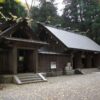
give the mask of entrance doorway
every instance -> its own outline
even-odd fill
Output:
[[[34,69],[33,60],[33,54],[32,56],[33,52],[34,51],[30,50],[18,49],[17,52],[17,62],[18,70],[17,68],[18,73],[25,73],[30,72],[34,72],[33,67]]]

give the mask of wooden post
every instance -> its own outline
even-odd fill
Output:
[[[15,47],[13,47],[10,54],[10,60],[9,58],[10,62],[10,67],[12,71],[12,74],[17,74],[17,48]]]
[[[38,53],[37,49],[35,50],[34,51],[34,72],[37,73],[38,71]]]
[[[27,61],[28,59],[28,68],[29,72],[34,72],[34,60],[33,62],[34,58],[34,51],[32,50],[27,51],[29,52],[27,56],[28,57]]]
[[[74,66],[73,63],[73,59],[74,55],[75,54],[71,53],[70,62],[71,60],[71,64],[72,68]]]

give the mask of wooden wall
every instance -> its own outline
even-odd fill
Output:
[[[38,58],[39,63],[38,61],[39,65],[38,70],[40,72],[44,72],[51,73],[52,75],[53,70],[55,74],[63,74],[64,69],[68,61],[69,63],[70,59],[68,58],[71,58],[65,55],[57,55],[43,54],[39,54],[39,60]],[[56,69],[52,70],[54,69],[51,69],[51,62],[56,62]]]
[[[94,66],[95,67],[100,68],[100,54],[95,54],[93,58],[94,64],[93,62]]]
[[[74,69],[79,68],[95,68],[99,66],[100,66],[100,54],[89,53],[85,52],[84,55],[84,57],[82,53],[74,53],[73,56],[73,67]]]
[[[9,62],[8,53],[9,55],[8,51],[7,51],[3,50],[5,51],[0,51],[0,74],[4,74],[9,73]]]
[[[63,52],[69,49],[67,48],[66,47],[59,39],[58,39],[51,33],[47,30],[43,28],[45,27],[41,26],[39,28],[38,35],[39,33],[39,37],[41,41],[44,41],[50,44],[47,46],[46,46],[50,51],[59,52]]]

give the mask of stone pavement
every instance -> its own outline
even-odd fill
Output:
[[[6,84],[5,85],[3,90],[0,90],[0,100],[100,100],[100,72],[96,72],[98,73],[94,73],[85,75],[78,75],[66,76],[52,77],[48,78],[48,82],[35,83],[22,85]]]

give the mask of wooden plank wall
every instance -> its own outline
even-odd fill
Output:
[[[7,51],[3,51],[1,52],[0,53],[0,74],[4,74],[9,73],[9,65],[8,56],[8,52]]]
[[[59,71],[57,72],[62,71],[63,72],[65,67],[68,61],[69,62],[70,61],[70,57],[69,57],[65,55],[51,55],[47,54],[49,55],[43,54],[39,54],[39,55],[38,59],[39,57],[38,61],[39,65],[38,70],[40,72],[48,72],[46,73],[51,72],[52,72],[51,66],[51,62],[56,62],[56,68],[57,66],[56,71],[56,72]]]

